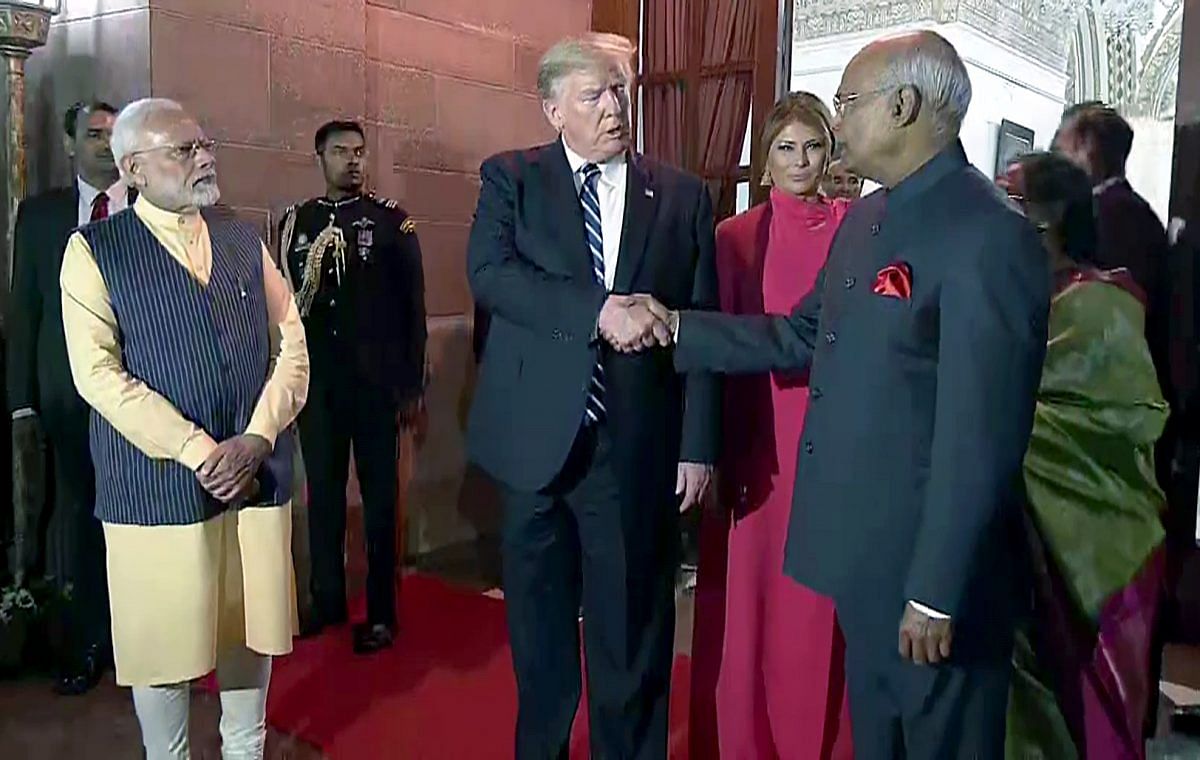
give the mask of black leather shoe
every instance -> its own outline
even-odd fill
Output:
[[[356,654],[364,655],[372,654],[391,647],[394,641],[394,632],[392,627],[382,624],[361,624],[354,627],[354,650]]]
[[[343,614],[330,617],[314,614],[301,623],[299,635],[300,639],[306,639],[316,637],[323,633],[326,628],[340,625],[346,623],[348,619],[347,615]]]
[[[300,627],[299,634],[299,638],[306,639],[317,637],[324,631],[326,625],[321,618],[314,616],[303,621]]]
[[[74,668],[60,675],[54,686],[54,692],[61,696],[81,696],[92,690],[102,678],[106,665],[107,660],[99,644],[87,648],[79,658]]]

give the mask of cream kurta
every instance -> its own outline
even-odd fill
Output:
[[[121,685],[161,685],[191,680],[214,670],[218,650],[243,645],[264,654],[288,653],[296,627],[295,585],[290,548],[290,505],[228,511],[201,524],[152,526],[104,524],[117,679]],[[119,328],[109,294],[87,241],[77,232],[68,241],[61,274],[64,329],[73,378],[80,395],[118,431],[150,458],[174,460],[196,471],[219,443],[158,394],[123,368]],[[264,284],[270,327],[270,361],[268,377],[246,431],[272,442],[297,416],[307,394],[309,366],[303,328],[291,292],[263,247]],[[133,209],[173,258],[201,284],[207,286],[212,267],[211,239],[206,225],[199,215],[179,215],[158,209],[141,196]]]

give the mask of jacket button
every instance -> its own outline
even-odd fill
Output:
[[[806,441],[804,445],[804,449],[806,454],[812,455],[815,447],[811,441]]]
[[[837,338],[835,333],[831,331],[825,334],[825,340],[828,345],[833,345],[836,341]]]
[[[823,395],[822,391],[819,387],[815,387],[811,389],[810,395],[813,400],[819,400]]]
[[[877,236],[880,231],[880,225],[877,223],[871,225],[870,232],[872,236]]]
[[[852,289],[856,283],[856,278],[852,276],[848,276],[845,280],[844,284],[846,289]]]
[[[552,333],[552,338],[557,341],[562,339],[562,332],[556,329]]]

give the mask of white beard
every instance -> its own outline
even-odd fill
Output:
[[[221,194],[219,187],[215,181],[194,188],[192,194],[194,205],[198,208],[203,208],[213,206],[220,200]]]

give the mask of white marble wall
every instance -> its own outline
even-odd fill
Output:
[[[994,167],[998,131],[1001,120],[1008,118],[1035,131],[1035,147],[1047,147],[1061,116],[1066,76],[1010,49],[972,28],[957,23],[933,27],[954,44],[969,69],[974,94],[971,108],[963,126],[962,139],[969,159],[990,177]],[[896,27],[889,30],[845,35],[814,41],[798,41],[793,51],[791,89],[811,91],[830,103],[838,87],[842,70],[856,52],[871,41],[887,34],[905,31],[907,27]]]

